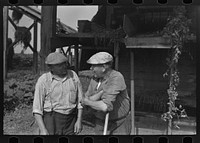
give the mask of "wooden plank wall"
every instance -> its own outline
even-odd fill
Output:
[[[145,91],[165,91],[168,87],[168,80],[167,78],[163,78],[163,74],[164,74],[167,68],[166,62],[167,52],[169,51],[162,49],[134,49],[134,55],[135,59],[134,68],[135,91],[136,95],[137,93],[141,93]],[[178,68],[180,72],[180,84],[178,88],[178,92],[180,96],[192,95],[196,95],[195,89],[196,91],[196,68],[195,59],[191,59],[188,53],[183,53],[180,59],[180,62]],[[123,47],[124,48],[120,48],[119,57],[119,71],[124,75],[126,83],[127,84],[129,93],[130,93],[130,54],[129,49],[127,49]]]

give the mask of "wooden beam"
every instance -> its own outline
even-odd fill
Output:
[[[120,46],[119,48],[119,43],[120,42],[116,41],[114,43],[114,50],[115,64],[115,69],[118,70],[119,66],[119,50]]]
[[[79,49],[78,64],[78,68],[80,71],[80,66],[82,53],[82,49]],[[80,48],[80,47],[79,46],[79,48]]]
[[[37,73],[38,69],[38,59],[37,44],[37,21],[34,21],[35,25],[34,26],[34,37],[33,41],[34,39],[33,46],[33,47],[35,51],[33,51],[33,67],[34,69],[33,70],[35,74]]]
[[[60,37],[54,36],[56,37],[51,37],[51,44],[53,48],[59,48],[67,46],[75,45],[79,44],[78,38],[74,39],[76,38],[72,38]]]
[[[47,65],[45,63],[45,59],[48,55],[50,53],[56,50],[53,48],[51,42],[51,38],[55,35],[56,23],[56,6],[42,6],[41,27],[41,47],[40,52],[41,56],[40,65],[41,65],[40,72],[42,73],[48,70],[47,67]]]
[[[34,20],[38,19],[36,20],[41,19],[41,13],[40,9],[38,9],[28,6],[16,6],[23,11],[27,11],[25,12],[30,14],[28,15],[32,15],[32,18],[34,16],[33,20]]]
[[[135,37],[129,37],[124,39],[125,44],[127,48],[152,48],[163,49],[167,49],[171,48],[170,41],[170,39],[169,38],[159,37],[153,37],[146,35],[147,36]]]
[[[113,6],[106,6],[106,19],[105,24],[106,22],[106,27],[107,29],[111,29],[112,18],[113,10]]]
[[[15,29],[16,31],[17,27],[16,25],[10,17],[9,15],[8,18],[9,21]]]
[[[41,19],[36,16],[24,11],[24,10],[18,7],[13,7],[9,9],[14,10],[15,10],[21,13],[34,20],[38,20],[40,22]],[[23,7],[25,7],[24,5]]]
[[[31,46],[29,42],[28,44],[29,48],[31,49],[33,53],[37,51],[32,47],[32,44]]]
[[[56,35],[59,37],[63,37],[72,38],[95,38],[93,37],[105,38],[105,35],[109,33],[97,33],[99,34],[93,33],[74,33],[64,34],[60,33]],[[109,36],[106,37],[109,38]]]
[[[77,45],[76,44],[74,48],[75,52],[74,51],[75,55],[74,54],[75,57],[75,61],[74,59],[75,63],[75,70],[78,75],[79,68],[78,70],[79,64],[79,59],[78,61],[79,55],[78,49],[79,50]]]
[[[4,6],[3,9],[3,81],[4,79],[4,82],[7,77],[7,69],[6,54],[7,45],[8,31],[8,6]]]

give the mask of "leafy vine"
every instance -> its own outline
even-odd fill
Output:
[[[168,22],[166,26],[163,31],[164,36],[168,36],[171,40],[171,49],[168,57],[167,58],[167,63],[168,67],[167,71],[163,74],[164,77],[168,77],[169,81],[169,86],[167,90],[167,92],[169,96],[168,108],[168,112],[164,113],[161,117],[164,121],[168,121],[169,123],[169,127],[171,128],[173,123],[174,127],[179,128],[179,126],[173,122],[173,118],[175,117],[179,120],[180,117],[187,117],[186,111],[184,110],[182,106],[176,107],[175,102],[177,99],[178,94],[177,90],[177,86],[178,86],[180,81],[179,74],[177,66],[182,52],[184,42],[186,41],[190,32],[189,25],[191,24],[191,20],[186,17],[186,10],[184,6],[179,6],[174,8],[174,16],[173,14],[170,18],[169,16]]]

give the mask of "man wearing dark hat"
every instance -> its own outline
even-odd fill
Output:
[[[125,81],[123,75],[119,72],[115,70],[112,69],[112,65],[113,59],[112,55],[106,52],[101,52],[94,54],[87,62],[87,63],[91,64],[91,69],[94,73],[94,77],[91,81],[89,85],[88,89],[85,95],[85,98],[81,101],[82,105],[88,106],[97,111],[94,112],[96,118],[95,121],[96,125],[95,127],[95,131],[97,135],[102,135],[104,127],[105,122],[105,118],[109,117],[107,129],[108,129],[107,134],[118,135],[126,135],[130,134],[131,130],[131,118],[129,110],[130,110],[130,101],[127,92]],[[108,114],[109,112],[109,116],[105,116]]]
[[[68,69],[66,62],[67,62],[67,58],[63,54],[56,52],[50,53],[47,57],[45,63],[49,66],[50,72],[45,73],[39,77],[35,87],[34,99],[33,104],[33,114],[39,127],[41,135],[69,135],[78,134],[82,129],[82,107],[80,103],[82,99],[82,87],[79,79],[77,75],[74,71]]]

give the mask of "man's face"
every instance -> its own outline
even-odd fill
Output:
[[[98,78],[102,78],[105,70],[105,68],[103,64],[95,64],[97,65],[92,65],[90,69],[91,70],[93,71],[95,77]]]
[[[51,65],[51,71],[54,73],[52,74],[59,75],[63,75],[67,74],[67,66],[66,62],[63,62],[63,63]]]

